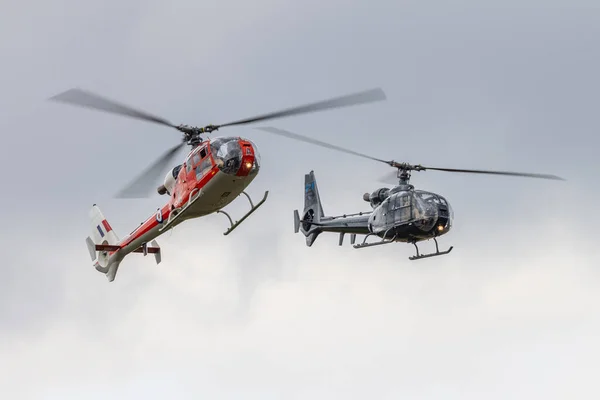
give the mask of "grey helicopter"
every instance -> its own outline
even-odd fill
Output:
[[[437,238],[448,233],[453,225],[454,213],[450,203],[442,196],[436,193],[417,189],[410,183],[411,171],[433,170],[450,172],[503,175],[558,180],[566,180],[555,175],[519,172],[439,168],[392,161],[387,161],[278,128],[264,127],[258,129],[335,150],[387,164],[397,170],[382,178],[383,181],[397,180],[398,184],[391,188],[384,187],[363,195],[363,200],[370,204],[372,211],[336,216],[326,216],[322,207],[314,171],[305,175],[304,208],[301,218],[298,210],[294,210],[294,233],[302,232],[306,238],[306,244],[310,247],[321,233],[326,232],[339,233],[339,246],[343,244],[345,234],[351,234],[351,243],[356,249],[398,242],[414,244],[416,255],[409,257],[409,261],[448,254],[452,251],[453,245],[444,251],[440,251]],[[420,254],[417,243],[432,239],[435,243],[436,251],[428,254]],[[355,245],[357,235],[365,235],[363,242]],[[367,239],[374,236],[380,239],[367,244]]]

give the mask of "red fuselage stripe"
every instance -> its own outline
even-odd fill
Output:
[[[120,247],[124,247],[138,239],[156,227],[159,223],[157,219],[159,216],[158,210],[154,215],[150,217],[120,243]],[[187,202],[190,191],[195,188],[200,189],[206,185],[215,175],[212,170],[218,170],[218,166],[213,165],[212,169],[207,172],[192,188],[186,188],[185,184],[181,185],[174,190],[174,194],[182,189],[183,193],[181,204],[175,204],[176,207],[180,207]],[[161,221],[166,222],[168,219],[171,212],[171,206],[174,202],[173,196],[168,203],[162,207],[161,212],[162,216]],[[180,174],[186,174],[185,166],[181,170]]]

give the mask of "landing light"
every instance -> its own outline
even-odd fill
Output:
[[[439,231],[443,231],[444,229],[445,228],[441,225],[439,225],[438,228]]]
[[[252,167],[252,163],[248,162],[246,164],[247,169],[250,169]]]

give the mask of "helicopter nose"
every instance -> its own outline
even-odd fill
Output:
[[[239,176],[246,176],[253,175],[257,173],[259,168],[258,158],[258,153],[255,145],[249,140],[241,139],[240,143],[242,151],[241,154],[241,163],[236,175]]]
[[[260,166],[259,164],[260,158],[255,146],[251,141],[240,138],[222,138],[214,140],[212,144],[216,162],[223,173],[234,176],[242,177],[255,175],[258,171]]]

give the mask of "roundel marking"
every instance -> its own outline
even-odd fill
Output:
[[[163,221],[162,209],[158,209],[156,215],[156,219],[158,223],[162,223]]]

